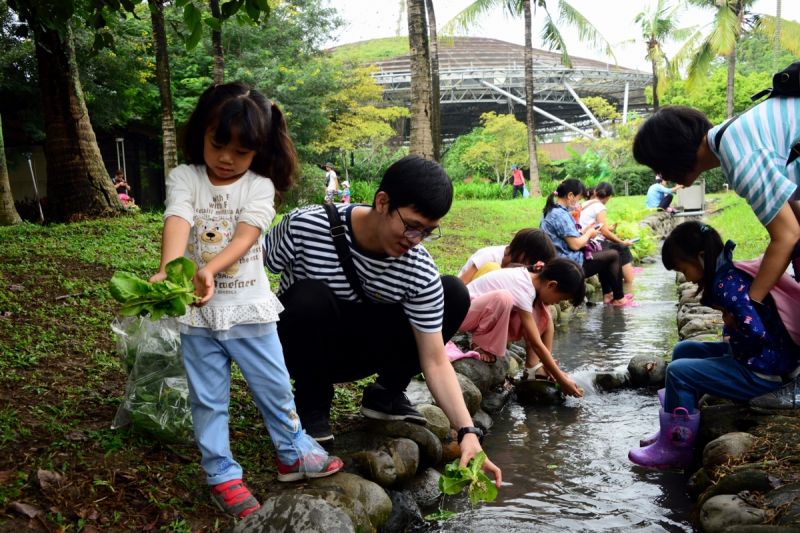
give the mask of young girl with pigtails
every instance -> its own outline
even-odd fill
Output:
[[[168,176],[160,271],[150,278],[155,282],[165,278],[165,265],[182,254],[196,262],[199,267],[193,280],[199,301],[179,318],[183,356],[189,385],[194,432],[213,501],[224,511],[241,519],[261,507],[242,481],[243,471],[231,453],[228,426],[232,360],[240,367],[275,446],[279,482],[331,475],[343,467],[341,459],[329,455],[305,432],[298,417],[276,325],[282,306],[271,290],[263,266],[263,252],[259,241],[275,216],[275,194],[290,189],[299,163],[281,110],[264,95],[241,82],[213,85],[201,95],[187,125],[183,148],[187,164],[176,167]]]
[[[697,401],[705,394],[741,402],[776,390],[800,373],[800,312],[797,303],[800,298],[800,287],[785,273],[761,304],[749,298],[749,291],[761,261],[733,262],[732,255],[735,244],[729,240],[724,246],[720,236],[711,226],[693,221],[678,225],[665,240],[662,249],[662,260],[666,269],[681,272],[687,280],[698,285],[702,304],[723,311],[723,342],[680,341],[673,350],[672,360],[667,367],[663,403],[659,413],[660,430],[640,447],[629,451],[629,459],[637,465],[657,469],[684,469],[691,465],[695,440],[700,421]]]

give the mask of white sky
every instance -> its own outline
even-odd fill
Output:
[[[618,63],[622,66],[649,71],[649,65],[644,58],[645,52],[638,25],[634,21],[635,15],[644,10],[653,0],[568,0],[570,4],[585,16],[612,45]],[[332,46],[381,37],[397,36],[401,0],[328,0],[328,4],[337,9],[346,24],[328,45]],[[487,17],[484,23],[470,32],[470,36],[493,38],[524,45],[524,25],[521,19],[514,20],[506,17],[502,9],[498,9],[495,13]],[[439,28],[472,2],[470,0],[433,0]],[[562,29],[570,55],[587,58],[610,61],[610,59],[580,43],[575,32]],[[688,26],[711,23],[710,11],[693,8],[681,15],[682,26]],[[782,4],[782,18],[800,21],[800,0],[784,0]],[[757,0],[752,11],[775,15],[776,0]],[[534,14],[534,48],[542,47],[538,39],[539,29],[536,25],[536,19],[542,16]],[[407,35],[407,24],[404,10],[400,26],[400,35]],[[557,0],[550,0],[554,7]],[[676,51],[668,48],[668,54]],[[637,42],[631,43],[634,38]]]

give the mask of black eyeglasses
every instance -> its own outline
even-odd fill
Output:
[[[442,236],[440,227],[436,226],[422,229],[415,228],[408,225],[400,213],[399,209],[396,209],[397,214],[404,226],[404,231],[403,235],[408,239],[412,241],[430,241],[438,239]]]

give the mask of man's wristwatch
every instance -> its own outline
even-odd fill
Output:
[[[476,427],[471,427],[463,427],[458,430],[457,435],[457,442],[460,444],[465,435],[470,433],[475,434],[478,438],[479,442],[482,443],[484,436],[484,432],[480,428]]]

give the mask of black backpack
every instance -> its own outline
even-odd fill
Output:
[[[789,65],[789,66],[773,75],[773,84],[772,88],[765,89],[752,96],[751,100],[756,101],[768,95],[768,97],[781,96],[796,97],[800,96],[800,61],[796,61]]]
[[[797,61],[773,75],[773,84],[772,88],[765,89],[753,95],[750,100],[756,101],[768,95],[768,98],[777,97],[800,97],[800,61]],[[723,133],[741,114],[737,114],[720,128],[715,135],[714,140],[715,148],[718,152]],[[800,156],[800,141],[791,148],[786,164],[787,166]]]

